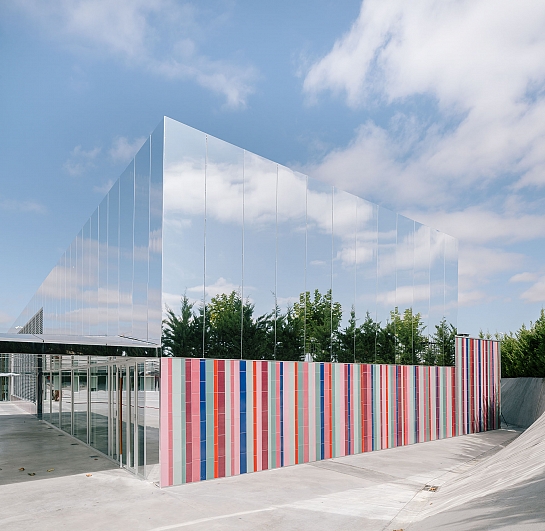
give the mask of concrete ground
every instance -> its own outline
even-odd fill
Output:
[[[540,446],[537,433],[517,449],[520,431],[500,430],[263,472],[163,489],[133,476],[97,454],[93,450],[19,410],[15,404],[0,402],[0,530],[109,530],[234,529],[331,530],[468,529],[545,529],[544,468],[528,465],[519,483],[513,474],[505,476],[508,485],[514,481],[519,486],[508,493],[490,487],[508,464],[497,458],[513,447],[509,459],[518,466],[527,446]],[[478,477],[482,477],[488,490],[479,493]],[[440,486],[436,492],[423,490],[426,485]],[[495,458],[496,462],[490,472],[486,464]]]

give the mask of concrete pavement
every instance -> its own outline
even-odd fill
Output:
[[[19,410],[15,404],[3,403],[0,407],[0,524],[1,530],[118,529],[152,530],[189,529],[311,529],[315,530],[356,529],[380,530],[401,528],[417,517],[416,525],[425,526],[439,516],[426,513],[430,497],[439,496],[445,487],[434,493],[422,490],[425,485],[436,485],[466,470],[482,468],[489,459],[516,438],[520,432],[504,430],[455,438],[245,475],[163,489],[139,479],[102,457],[96,458],[93,450]],[[448,503],[443,510],[450,511],[454,510]]]

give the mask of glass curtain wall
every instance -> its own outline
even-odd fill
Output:
[[[147,140],[79,232],[17,320],[10,332],[20,332],[36,313],[43,309],[43,325],[37,333],[53,334],[126,336],[158,344],[161,336],[162,203],[163,128],[162,122],[157,129]]]
[[[457,241],[405,217],[169,119],[165,117],[164,142],[163,300],[166,305],[163,344],[167,353],[177,356],[196,357],[348,361],[417,364],[448,364],[449,333],[456,328],[457,274]]]
[[[73,436],[135,473],[153,481],[159,480],[159,360],[155,358],[102,358],[87,356],[59,356],[45,355],[43,369],[43,419]]]

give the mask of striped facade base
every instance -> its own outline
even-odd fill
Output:
[[[461,405],[457,410],[457,434],[467,434],[491,430],[500,428],[500,381],[501,377],[500,346],[498,341],[458,337],[456,337],[456,375],[457,403]]]
[[[441,367],[203,359],[161,358],[161,397],[160,450],[161,486],[169,486],[275,468],[455,436],[499,427],[499,350],[497,342],[480,343],[457,344],[457,360],[462,368]]]

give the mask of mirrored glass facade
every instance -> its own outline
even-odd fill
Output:
[[[189,357],[201,357],[418,364],[452,364],[454,360],[446,346],[457,321],[458,275],[457,241],[451,237],[363,199],[299,173],[166,117],[148,139],[72,242],[10,331],[18,332],[43,310],[43,334],[124,336],[161,344],[163,319],[175,318],[181,336],[172,335],[164,345],[167,353]]]
[[[193,357],[302,360],[358,362],[452,364],[457,311],[457,242],[453,238],[398,214],[169,119],[165,118],[164,152],[163,255],[163,301],[180,319],[176,322],[187,330],[182,350],[171,349],[172,354]],[[445,355],[446,335],[451,338],[452,353]]]

